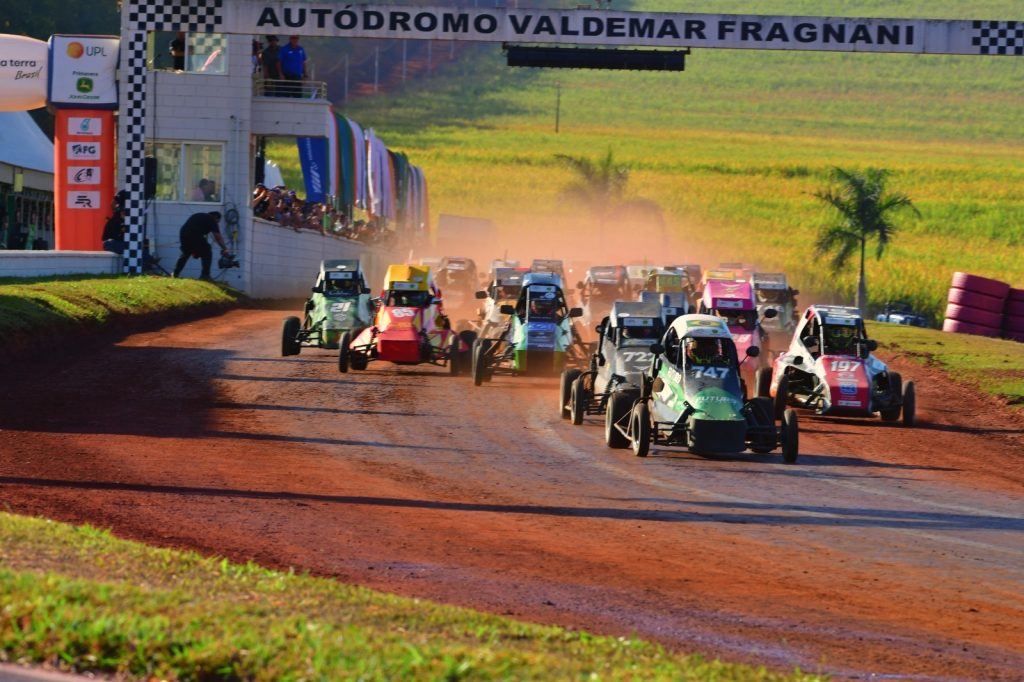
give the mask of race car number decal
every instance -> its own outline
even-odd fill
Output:
[[[861,366],[862,362],[851,360],[832,360],[830,369],[834,372],[855,372]]]
[[[735,300],[728,300],[718,299],[715,306],[716,308],[725,309],[739,309],[743,307],[743,301]]]
[[[625,363],[639,363],[651,359],[653,355],[649,352],[639,351],[625,351],[621,353]]]
[[[397,318],[414,317],[417,311],[413,308],[395,308],[388,312],[391,317]]]
[[[692,369],[695,376],[699,378],[702,377],[714,379],[725,379],[729,373],[729,368],[721,367],[710,367],[694,366]]]
[[[330,306],[330,310],[335,313],[343,313],[348,311],[352,306],[352,301],[335,302]]]
[[[394,290],[418,290],[422,287],[418,283],[414,282],[393,282],[390,287]]]
[[[624,327],[654,327],[654,320],[650,318],[638,318],[622,316],[620,319]]]

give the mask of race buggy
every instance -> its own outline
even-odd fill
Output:
[[[757,370],[770,367],[770,359],[767,351],[769,338],[759,322],[751,284],[745,281],[709,280],[703,292],[699,309],[699,313],[716,315],[724,320],[731,333],[738,352],[744,358],[741,365],[744,395],[748,386],[757,386],[757,395],[762,395],[767,389],[767,384],[759,387],[755,382],[759,377]],[[774,318],[778,313],[773,309],[767,309],[764,314],[767,319]],[[747,348],[759,348],[756,354],[746,353]]]
[[[303,346],[331,349],[337,349],[371,322],[375,309],[359,261],[354,260],[326,260],[321,262],[320,270],[312,288],[312,296],[306,301],[303,320],[293,316],[284,319],[282,333],[282,356],[299,355]]]
[[[588,269],[584,280],[576,283],[583,312],[581,323],[585,329],[589,329],[594,320],[602,319],[611,308],[615,301],[630,298],[630,289],[626,269],[622,266],[595,266]]]
[[[560,417],[569,418],[574,425],[581,424],[585,415],[603,415],[613,395],[620,393],[630,395],[630,403],[639,398],[645,373],[649,370],[653,356],[649,347],[661,338],[666,331],[661,306],[655,302],[630,302],[618,301],[613,304],[610,314],[597,327],[598,338],[596,350],[591,357],[589,370],[567,369],[562,372],[560,386]]]
[[[449,314],[455,317],[457,313],[472,313],[472,308],[474,304],[474,296],[478,287],[479,278],[475,262],[471,258],[457,257],[443,257],[436,270],[435,282],[445,300],[445,307]]]
[[[365,329],[340,351],[339,368],[345,372],[350,365],[353,370],[364,370],[370,361],[381,360],[399,364],[429,363],[448,367],[451,374],[458,375],[471,359],[470,350],[477,336],[473,331],[454,332],[444,311],[439,291],[433,281],[428,267],[409,265],[390,265],[388,269],[373,325]]]
[[[780,351],[789,345],[799,317],[796,298],[800,291],[790,287],[785,273],[767,273],[755,272],[751,278],[759,315],[763,318],[762,327],[768,333],[771,349]],[[777,311],[776,317],[765,318],[764,313],[771,308]]]
[[[589,354],[571,320],[583,314],[579,308],[568,308],[557,275],[549,273],[526,273],[516,306],[506,304],[501,306],[500,312],[509,318],[496,338],[478,338],[473,349],[472,366],[474,384],[478,386],[491,379],[496,374],[543,376],[557,376],[567,365],[584,366]]]
[[[790,408],[784,412],[780,425],[776,426],[770,398],[757,397],[745,402],[740,386],[738,357],[730,332],[723,319],[708,315],[684,315],[670,325],[661,342],[650,346],[654,359],[637,400],[623,392],[613,394],[606,412],[606,444],[613,448],[632,447],[634,455],[646,457],[651,445],[682,446],[697,454],[731,454],[750,450],[761,455],[780,447],[784,463],[794,463],[798,455],[799,433],[796,412]],[[746,353],[755,357],[760,349],[750,346]]]
[[[857,308],[813,305],[802,315],[788,351],[777,357],[769,380],[770,390],[763,394],[774,397],[777,415],[788,405],[812,409],[818,414],[851,417],[871,417],[877,412],[883,421],[894,422],[901,418],[905,426],[913,426],[915,422],[916,396],[913,381],[903,382],[899,373],[889,371],[885,364],[872,355],[878,343],[867,338],[862,318]]]
[[[564,288],[566,282],[564,265],[562,260],[552,259],[534,259],[531,263],[529,271],[533,273],[547,273],[555,275],[559,278],[558,286]]]
[[[524,278],[526,274],[525,269],[499,267],[494,270],[494,278],[487,290],[475,292],[475,298],[483,301],[483,305],[478,309],[479,325],[479,336],[485,338],[496,338],[504,328],[508,321],[508,315],[501,312],[502,306],[507,305],[515,306],[518,301]]]
[[[649,272],[640,290],[641,298],[644,293],[650,294],[654,293],[661,294],[681,294],[686,300],[696,304],[697,296],[697,291],[691,280],[687,271],[682,269],[672,268],[670,269],[659,269]],[[690,304],[688,302],[685,313],[689,313]],[[681,300],[677,295],[674,300]]]

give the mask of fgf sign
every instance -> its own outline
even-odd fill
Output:
[[[113,129],[115,112],[108,110],[57,109],[55,128],[55,162],[56,246],[57,250],[74,250],[97,251],[102,249],[102,233],[106,220],[111,214],[110,207],[113,197],[114,162],[115,150]]]

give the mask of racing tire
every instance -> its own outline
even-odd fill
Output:
[[[953,287],[949,290],[947,298],[948,303],[996,313],[1002,312],[1005,302],[1004,298],[992,296]]]
[[[631,447],[635,456],[640,457],[646,457],[649,453],[651,437],[651,426],[650,411],[646,401],[640,401],[633,407],[630,420]]]
[[[783,416],[781,434],[783,462],[787,464],[795,464],[797,460],[799,452],[799,429],[796,411],[792,409],[787,409]]]
[[[347,373],[349,368],[350,350],[351,336],[349,332],[343,332],[339,338],[339,346],[338,367],[339,373]]]
[[[573,425],[578,425],[582,424],[586,411],[589,400],[588,392],[584,385],[583,376],[578,376],[573,382],[571,386],[570,397],[570,420]]]
[[[776,420],[782,420],[787,407],[789,397],[788,392],[789,377],[784,375],[779,379],[774,400],[774,416]]]
[[[282,328],[282,347],[281,352],[283,357],[300,354],[301,349],[301,344],[298,339],[298,335],[301,328],[301,322],[299,318],[294,316],[285,318]]]
[[[990,337],[998,337],[1000,334],[1000,329],[986,326],[969,323],[956,320],[947,319],[943,321],[942,331],[947,332],[976,335]]]
[[[1004,315],[1008,318],[1019,318],[1024,325],[1024,300],[1007,299],[1004,310]]]
[[[613,392],[609,400],[606,412],[605,429],[605,442],[608,447],[614,449],[623,449],[630,446],[630,440],[614,427],[615,423],[629,414],[635,399],[634,395],[621,392]]]
[[[369,362],[368,351],[355,351],[349,353],[349,363],[350,369],[360,371],[365,370],[367,367]]]
[[[1008,293],[1007,300],[1011,302],[1024,302],[1024,289],[1011,288]]]
[[[775,420],[774,417],[774,403],[770,397],[760,396],[751,399],[747,404],[750,413],[756,426],[769,426],[774,429]],[[776,445],[773,429],[773,438],[770,442],[752,443],[749,449],[756,454],[765,454],[775,449]]]
[[[459,337],[453,335],[448,347],[448,358],[447,362],[450,376],[457,376],[461,373],[462,369],[461,365],[462,355],[460,351],[460,341]]]
[[[954,272],[952,279],[951,286],[957,288],[991,296],[1002,299],[1006,298],[1011,288],[1009,284],[1001,281],[960,272]]]
[[[756,397],[770,397],[770,389],[772,377],[772,371],[771,367],[763,367],[755,370]]]
[[[903,401],[902,408],[902,418],[904,427],[914,427],[916,423],[916,389],[913,381],[909,381],[903,385],[902,392],[902,397]]]
[[[1024,314],[1019,315],[1006,316],[1003,322],[1003,330],[1016,335],[1024,334]]]
[[[1002,324],[1003,318],[1002,312],[992,312],[971,307],[957,305],[951,303],[946,306],[945,318],[990,327],[997,328]]]
[[[560,377],[559,400],[560,398],[559,414],[561,419],[570,419],[571,414],[570,405],[572,398],[572,392],[576,382],[577,378],[581,375],[581,371],[577,369],[567,369],[562,372]]]
[[[903,387],[901,375],[895,372],[888,372],[888,381],[890,396],[890,400],[901,402],[902,398],[902,389]],[[900,419],[901,407],[896,407],[886,410],[880,410],[879,413],[882,421],[889,422],[894,422]]]
[[[486,380],[486,354],[489,347],[485,340],[479,339],[474,345],[472,365],[473,380],[474,386],[479,386]]]

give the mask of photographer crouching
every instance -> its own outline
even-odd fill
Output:
[[[211,280],[212,250],[206,235],[212,235],[221,248],[221,263],[228,261],[233,265],[237,263],[231,254],[219,230],[219,222],[222,216],[218,211],[194,213],[183,225],[180,230],[180,242],[181,254],[174,268],[173,277],[178,278],[190,258],[201,258],[202,268],[200,279],[205,280]]]

